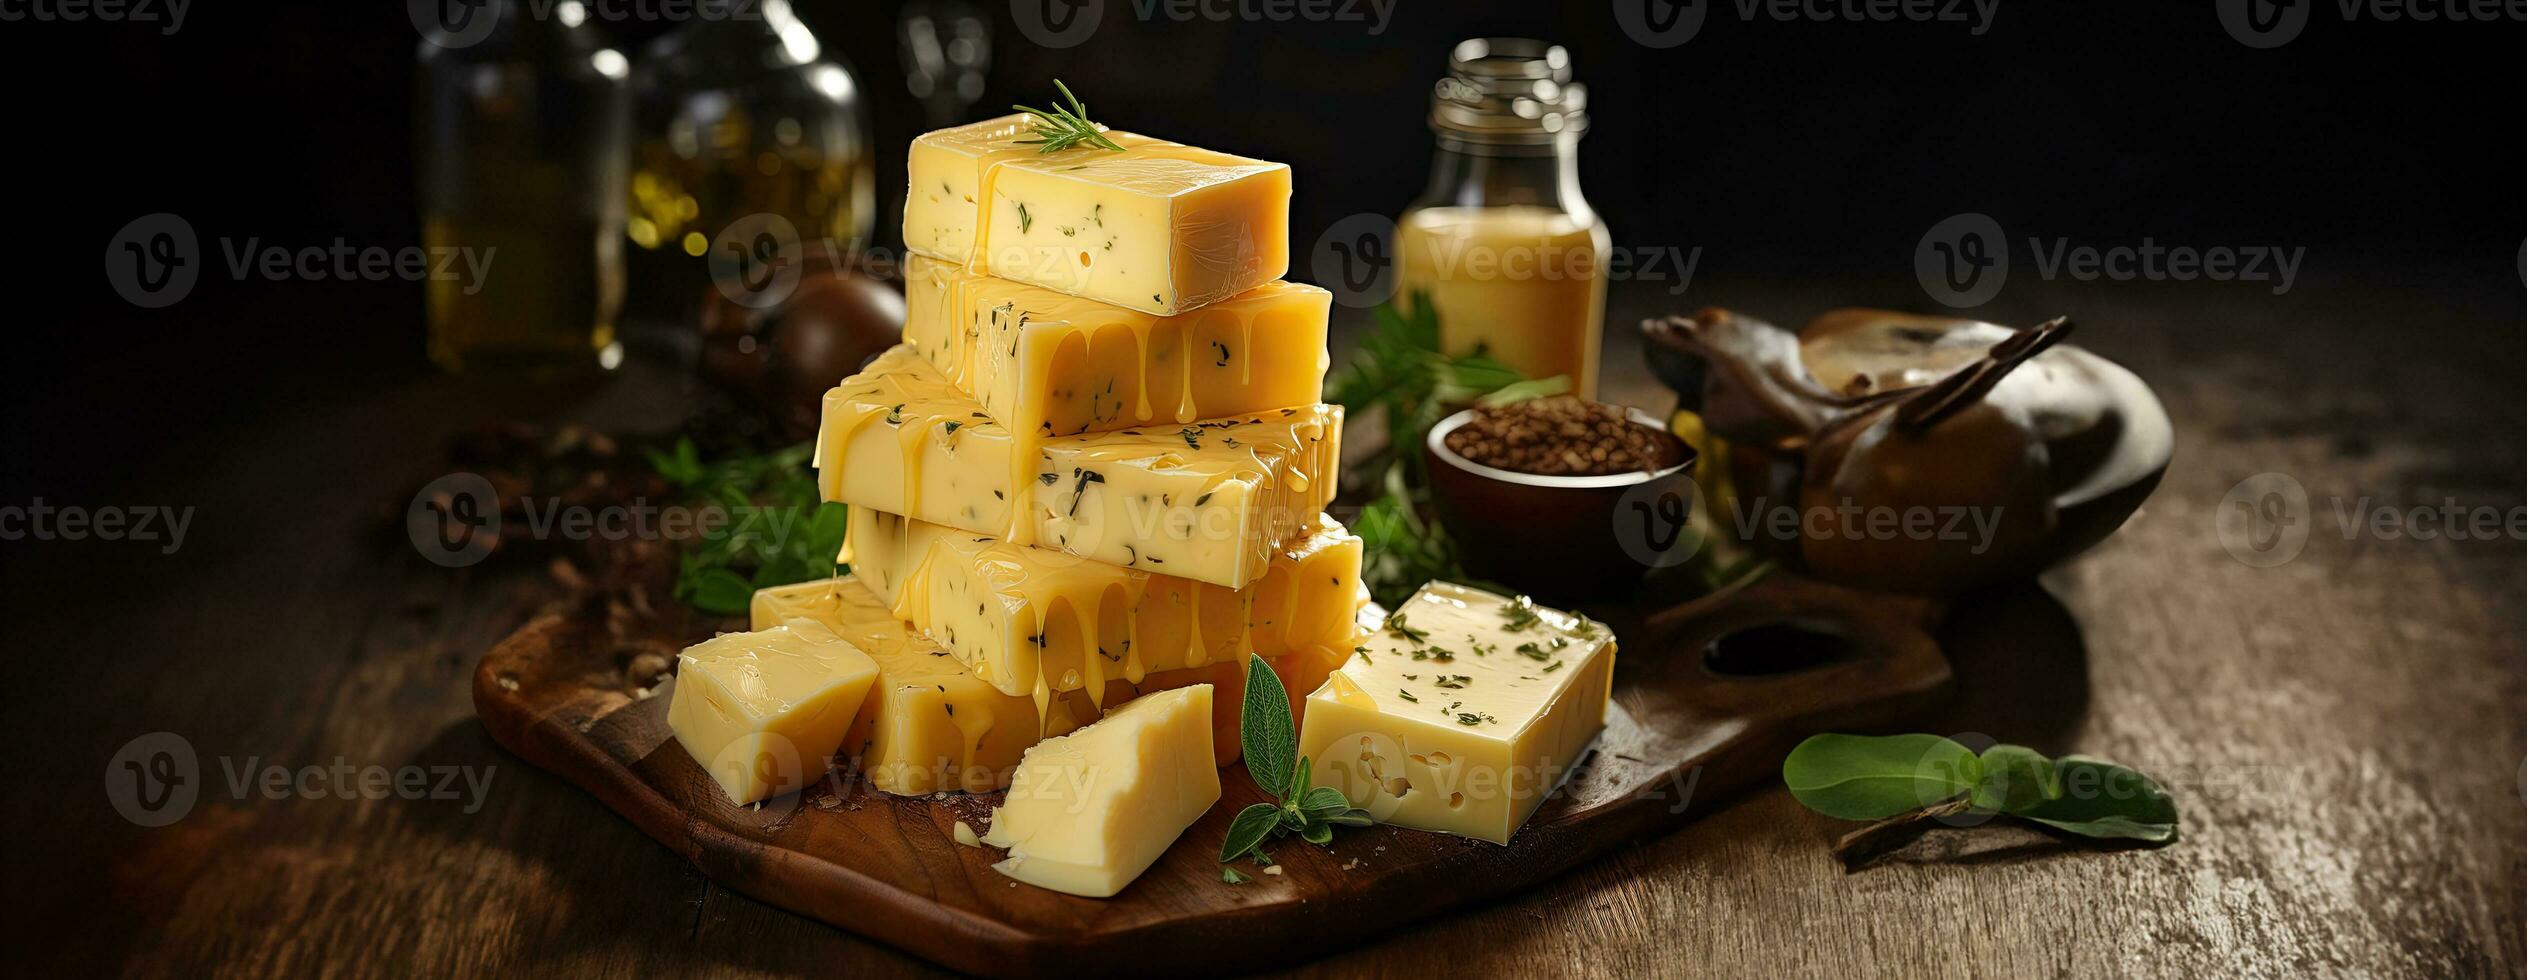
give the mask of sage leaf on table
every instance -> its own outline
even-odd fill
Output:
[[[1275,802],[1250,804],[1234,817],[1223,842],[1220,861],[1224,864],[1252,854],[1264,867],[1274,863],[1260,847],[1270,839],[1294,832],[1307,842],[1323,846],[1331,843],[1334,826],[1368,827],[1373,821],[1365,811],[1350,807],[1347,797],[1335,787],[1313,786],[1310,762],[1299,755],[1287,691],[1262,657],[1250,654],[1241,713],[1241,746],[1248,771],[1258,788],[1275,797]],[[1226,868],[1221,879],[1233,885],[1247,879]]]
[[[2179,813],[2171,797],[2144,773],[2103,760],[2075,755],[2056,760],[2021,745],[1996,744],[1977,755],[1949,738],[1921,734],[1874,737],[1822,733],[1803,742],[1790,753],[1783,765],[1784,782],[1803,806],[1840,819],[1880,822],[1844,838],[1837,848],[1847,862],[1858,864],[1943,822],[1962,823],[1976,817],[2002,816],[2044,825],[2074,835],[2162,844],[2176,839]]]

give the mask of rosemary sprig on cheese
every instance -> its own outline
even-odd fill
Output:
[[[1055,109],[1048,110],[1013,104],[1013,109],[1033,116],[1036,139],[1016,141],[1022,144],[1039,145],[1039,153],[1048,154],[1063,151],[1083,144],[1120,153],[1124,148],[1105,135],[1102,128],[1087,118],[1085,106],[1058,78],[1055,84],[1061,98],[1054,102]],[[1068,107],[1062,106],[1062,100],[1068,100]]]

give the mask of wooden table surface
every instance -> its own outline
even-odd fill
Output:
[[[1843,824],[1804,811],[1779,789],[1760,790],[1673,835],[1640,842],[1512,901],[1448,916],[1296,972],[1308,974],[1851,976],[2478,976],[2527,972],[2527,540],[2420,538],[2343,520],[2358,508],[2527,507],[2526,290],[2450,299],[2444,283],[2410,281],[2269,297],[2254,287],[2028,284],[1987,314],[2020,322],[2072,311],[2084,342],[2151,379],[2177,420],[2179,453],[2163,488],[2118,538],[2037,582],[1960,601],[1945,637],[1960,667],[1960,699],[1931,729],[2103,755],[2158,775],[2182,805],[2184,840],[2165,849],[2091,853],[2000,833],[1938,837],[1893,864],[1847,875],[1828,853]],[[654,431],[676,422],[672,371],[639,365],[587,397],[487,395],[451,378],[318,382],[273,393],[279,410],[237,430],[165,447],[106,503],[197,506],[185,546],[166,556],[147,542],[11,542],[0,572],[14,670],[4,728],[21,776],[7,781],[12,950],[34,961],[23,975],[899,975],[928,969],[900,952],[724,891],[573,788],[502,753],[473,718],[466,685],[473,658],[553,595],[538,568],[442,569],[423,561],[392,524],[457,429],[522,412]],[[2251,568],[2224,549],[2213,519],[2238,481],[2272,471],[2304,485],[2309,536],[2295,561]],[[137,736],[171,731],[198,755],[198,802],[171,826],[138,827],[111,804],[109,761]],[[334,765],[439,768],[487,781],[480,798],[368,799],[236,791],[231,776]],[[1921,306],[1909,282],[1839,288],[1724,282],[1692,296],[1794,321],[1840,300]],[[1626,328],[1615,328],[1606,360],[1609,396],[1664,410]],[[1648,289],[1620,292],[1610,322],[1622,325],[1681,302]]]

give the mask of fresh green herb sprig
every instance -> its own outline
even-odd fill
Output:
[[[1013,109],[1035,116],[1034,131],[1038,138],[1016,141],[1022,144],[1039,145],[1039,154],[1060,152],[1083,144],[1120,153],[1124,148],[1105,135],[1098,126],[1087,118],[1085,106],[1058,78],[1054,83],[1060,96],[1051,111],[1013,104]]]
[[[725,519],[713,523],[682,555],[673,594],[709,614],[730,616],[746,613],[755,590],[833,576],[841,570],[835,560],[849,526],[846,506],[822,502],[807,463],[814,447],[807,443],[768,453],[736,456],[705,463],[691,439],[679,439],[671,451],[648,450],[649,461],[661,476],[677,486],[694,506],[719,508]]]
[[[1966,825],[1997,816],[2030,822],[2082,837],[2166,844],[2178,838],[2178,811],[2170,795],[2146,774],[2103,760],[2075,755],[2055,760],[2022,745],[1997,744],[1978,754],[1947,737],[1919,734],[1876,737],[1821,733],[1799,744],[1783,762],[1783,779],[1796,799],[1810,809],[1840,819],[1879,822],[1844,838],[1837,849],[1848,865],[1861,865],[1941,824]]]
[[[1251,804],[1233,818],[1219,857],[1224,864],[1252,854],[1264,865],[1272,863],[1260,848],[1268,841],[1294,832],[1307,842],[1321,846],[1330,844],[1335,826],[1367,827],[1374,822],[1366,811],[1351,807],[1345,794],[1331,786],[1313,786],[1309,761],[1300,756],[1286,689],[1261,657],[1250,653],[1244,699],[1241,708],[1241,745],[1248,772],[1257,786],[1275,798],[1275,802]],[[1223,880],[1233,884],[1244,878],[1232,868],[1223,870]]]

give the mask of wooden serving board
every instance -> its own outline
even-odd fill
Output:
[[[495,738],[514,753],[579,785],[722,885],[973,974],[1028,976],[1079,972],[1184,973],[1216,969],[1221,950],[1238,949],[1242,964],[1257,969],[1343,949],[1404,923],[1528,887],[1627,842],[1674,828],[1750,786],[1776,782],[1780,760],[1797,741],[1819,730],[1877,730],[1913,719],[1948,693],[1951,669],[1927,630],[1934,610],[1924,603],[1853,592],[1776,573],[1749,586],[1643,617],[1592,609],[1615,628],[1621,646],[1606,730],[1589,760],[1506,846],[1385,826],[1341,830],[1330,850],[1286,839],[1271,849],[1284,871],[1236,886],[1221,882],[1216,857],[1232,815],[1262,797],[1238,765],[1223,772],[1223,800],[1138,880],[1113,899],[1084,899],[1017,884],[990,869],[1000,852],[955,843],[956,820],[981,830],[1000,795],[892,798],[839,770],[805,792],[750,808],[732,807],[668,733],[666,685],[643,697],[628,683],[596,616],[549,615],[530,623],[484,656],[474,678],[476,709]],[[1816,664],[1813,645],[1770,628],[1786,623],[1848,639],[1848,648]],[[1705,657],[1723,635],[1726,657]]]

